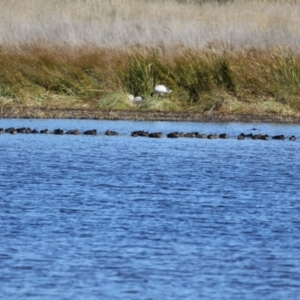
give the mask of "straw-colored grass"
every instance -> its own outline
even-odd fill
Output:
[[[101,47],[135,48],[137,44],[145,46],[170,45],[180,45],[185,47],[197,49],[220,43],[237,47],[254,47],[267,48],[287,45],[298,50],[300,46],[299,33],[300,0],[150,0],[44,0],[24,0],[20,1],[2,0],[0,4],[0,44],[5,45],[9,44],[18,45],[26,43],[30,44],[43,42],[61,45],[85,46],[94,45]]]

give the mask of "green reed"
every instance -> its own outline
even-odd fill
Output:
[[[270,113],[285,114],[298,114],[300,110],[300,56],[288,50],[278,49],[271,51],[254,49],[214,51],[210,49],[198,50],[181,49],[147,48],[138,48],[133,51],[94,48],[90,49],[80,48],[43,47],[39,45],[7,50],[0,49],[0,106],[34,106],[39,107],[138,110],[161,110],[168,111],[189,110],[206,112],[264,114]],[[164,98],[149,96],[155,84],[163,84],[172,89],[173,93]],[[137,106],[128,102],[127,94],[146,96],[145,100]]]

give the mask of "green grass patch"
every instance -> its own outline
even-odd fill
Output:
[[[167,111],[173,111],[171,112],[178,111],[180,108],[180,106],[172,99],[158,97],[154,96],[155,97],[150,97],[148,96],[142,101],[138,104],[138,108],[144,110],[148,110]]]
[[[128,99],[128,95],[124,93],[111,93],[102,98],[96,103],[95,108],[107,110],[107,109],[114,110],[125,110],[132,109],[136,106]]]

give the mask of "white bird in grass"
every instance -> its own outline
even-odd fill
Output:
[[[157,94],[162,97],[164,94],[168,94],[172,93],[172,90],[163,85],[156,85],[153,90],[151,94],[152,97],[155,94]]]
[[[138,103],[142,101],[143,99],[144,101],[144,97],[140,96],[134,96],[131,94],[129,94],[128,97],[128,99],[134,103]]]

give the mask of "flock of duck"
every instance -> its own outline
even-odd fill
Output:
[[[227,133],[215,134],[207,134],[196,132],[190,132],[186,133],[180,132],[173,132],[166,134],[167,138],[178,138],[182,137],[189,138],[213,139],[229,139],[230,137]],[[266,134],[252,134],[254,133],[246,134],[242,133],[235,137],[239,140],[249,139],[262,140],[268,140],[272,139],[277,140],[284,140],[288,137],[282,134],[278,135],[270,136]],[[148,137],[159,138],[163,137],[163,133],[161,132],[148,133],[147,131],[133,131],[130,136],[136,137],[140,136],[144,137]],[[294,141],[298,138],[293,135],[288,138],[288,139]]]
[[[37,134],[72,135],[78,135],[82,134],[87,135],[94,135],[94,136],[99,134],[96,129],[87,130],[82,132],[77,129],[67,130],[59,129],[55,129],[51,132],[49,129],[45,129],[39,130],[26,127],[14,128],[15,127],[11,127],[4,129],[0,127],[0,134],[6,133],[13,134],[19,134],[17,133],[26,134]],[[215,134],[208,134],[196,132],[191,132],[185,133],[175,131],[177,132],[171,132],[166,135],[167,138],[190,138],[213,139],[227,139],[231,138],[227,133]],[[283,134],[271,136],[266,134],[252,134],[254,133],[246,134],[242,133],[235,137],[239,140],[251,139],[260,140],[268,140],[272,139],[277,140],[283,140],[288,139],[294,141],[297,139],[294,135],[287,137]],[[131,132],[131,137],[138,137],[161,138],[165,135],[161,132],[150,132],[142,130],[139,130]],[[117,136],[118,132],[111,130],[106,130],[104,135],[111,136]]]

